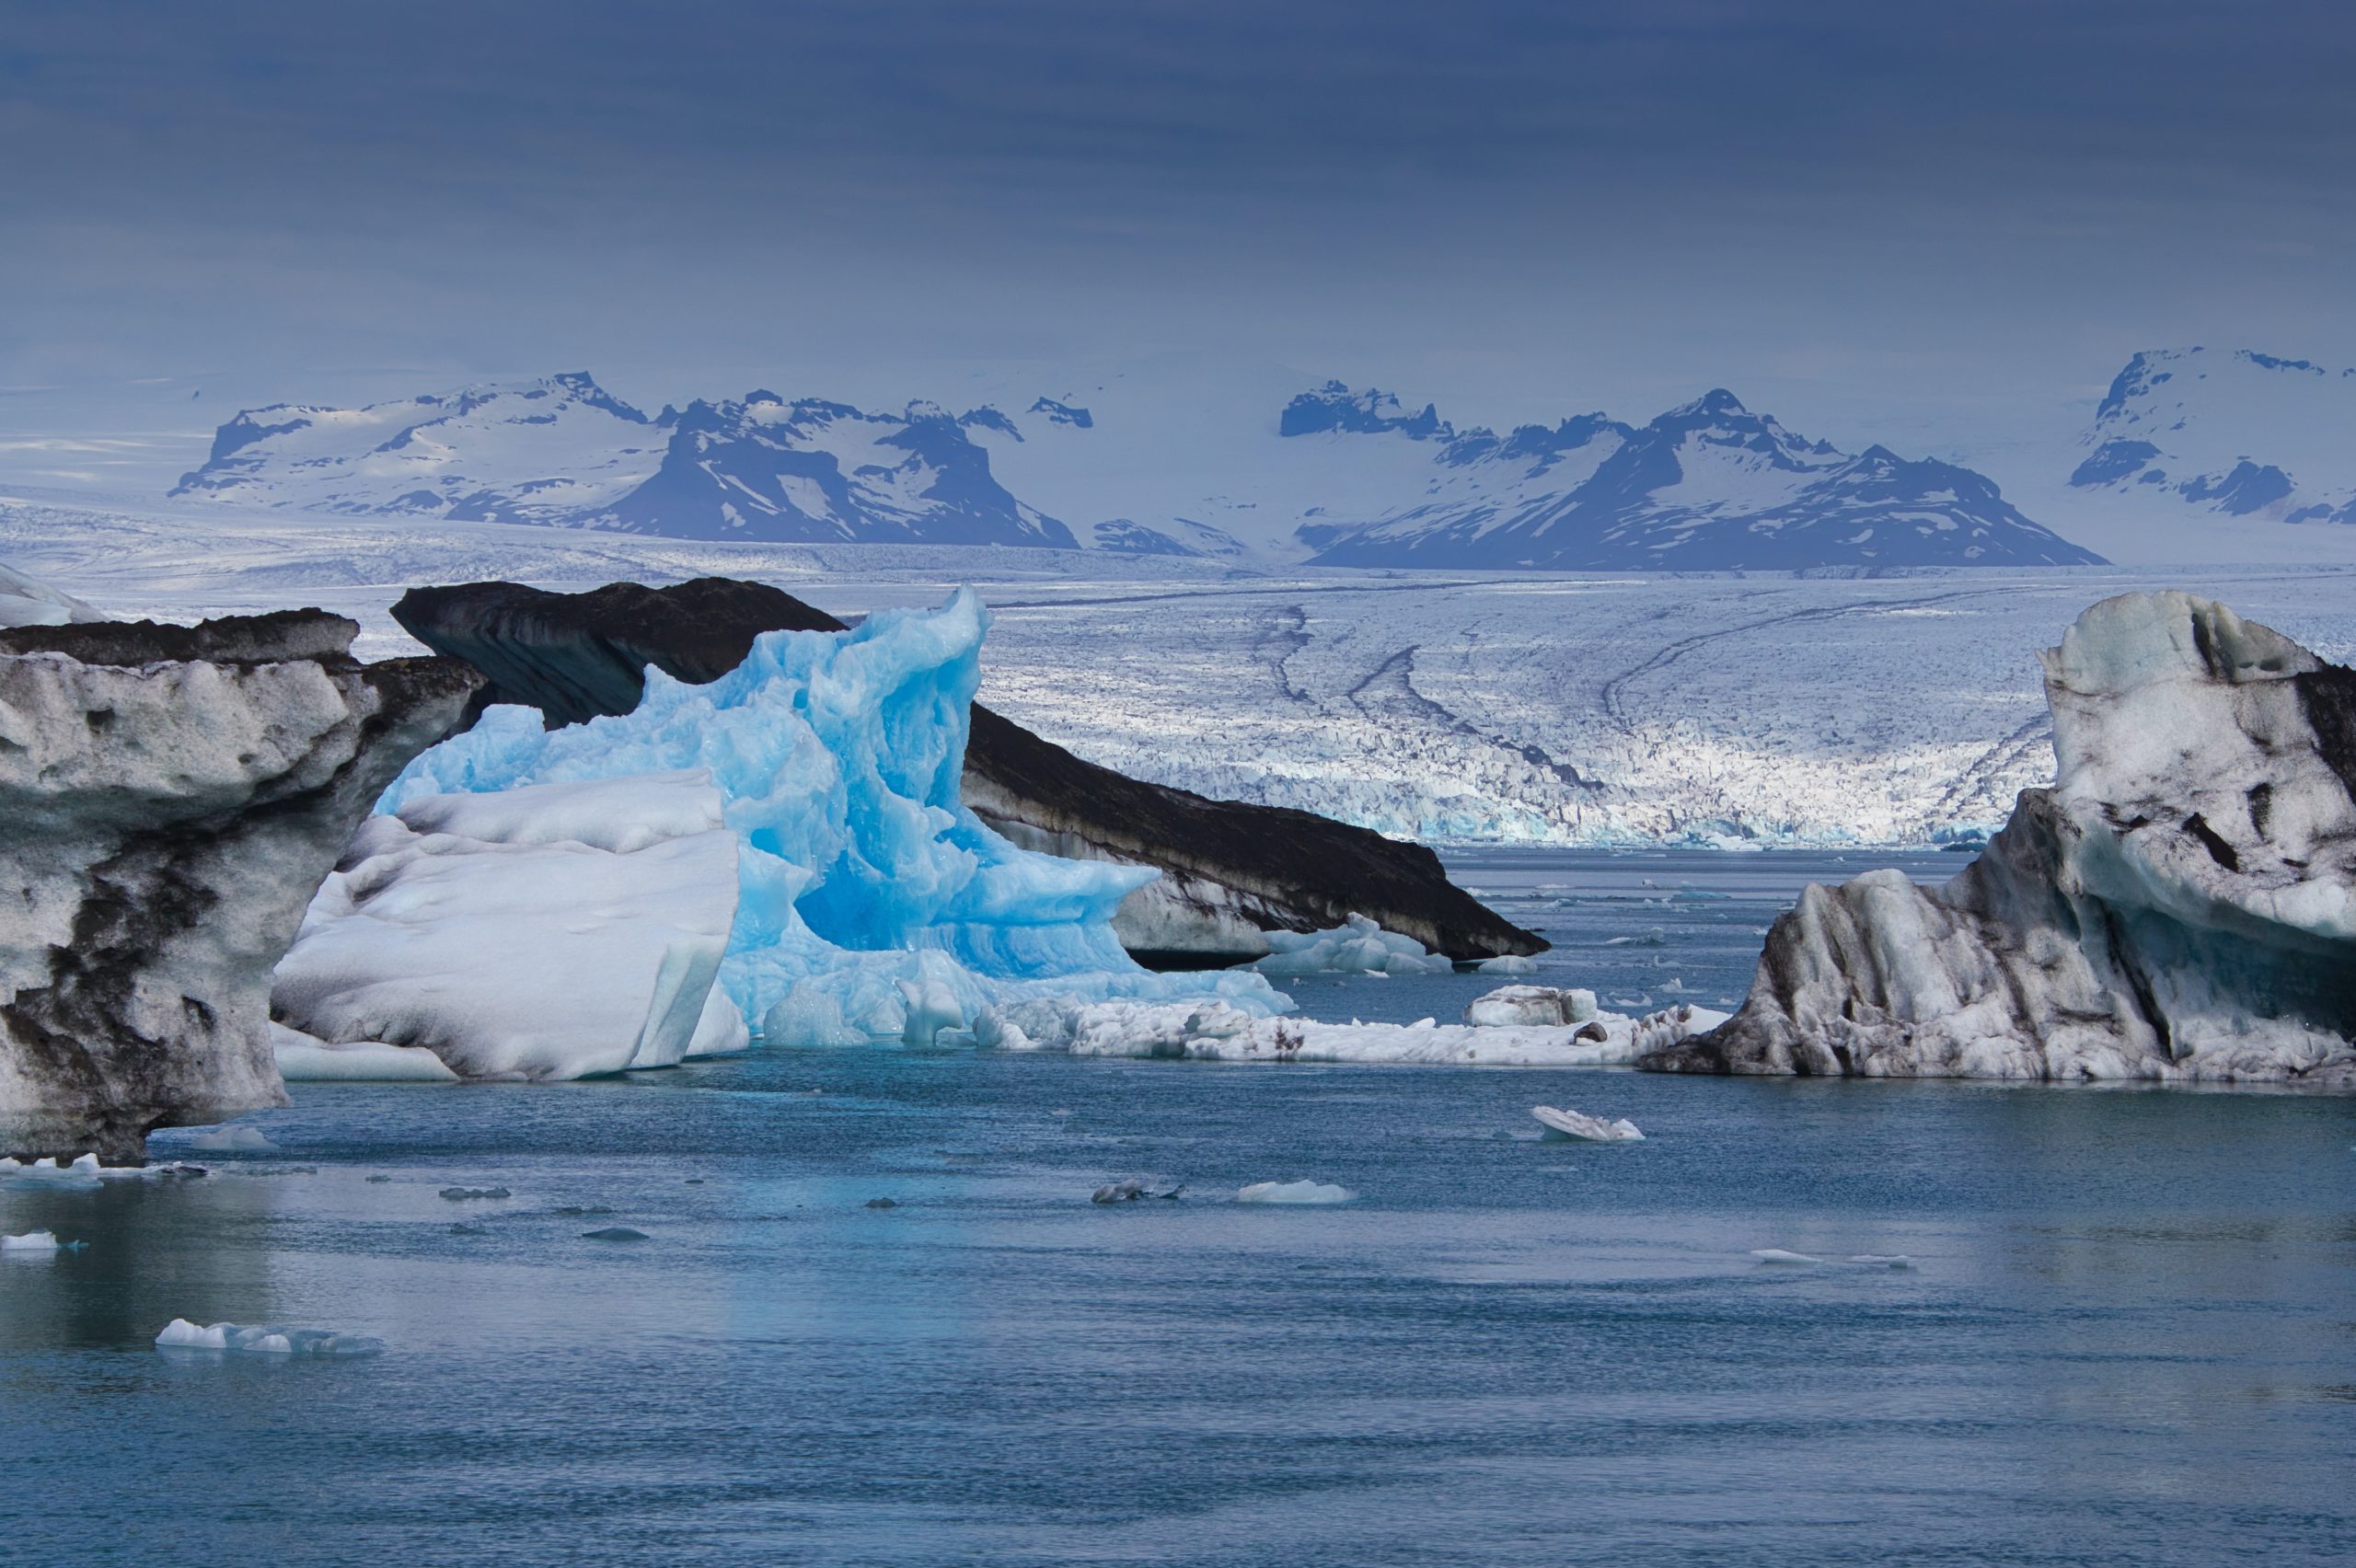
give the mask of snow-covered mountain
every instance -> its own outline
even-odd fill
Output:
[[[1718,391],[1637,428],[1597,413],[1507,432],[1457,428],[1428,405],[1412,412],[1389,394],[1333,382],[1288,400],[1263,376],[1246,389],[1108,383],[984,400],[959,415],[927,401],[891,413],[764,391],[648,417],[575,375],[347,409],[279,406],[242,413],[219,429],[211,456],[172,492],[179,499],[311,513],[542,523],[710,539],[1049,547],[1148,555],[1385,567],[1707,570],[1864,565],[2085,563],[2098,559],[2025,518],[1975,471],[1871,448],[1857,456],[1804,440]]]
[[[577,514],[571,521],[676,536],[784,540],[1077,547],[1066,525],[1017,500],[992,476],[989,453],[968,437],[976,427],[1021,437],[1011,419],[987,407],[954,417],[930,403],[910,404],[904,414],[870,414],[849,405],[815,399],[786,400],[758,389],[740,401],[696,402],[677,416],[660,466],[648,480],[603,509]]]
[[[2356,523],[2356,372],[2244,350],[2193,348],[2140,352],[2121,369],[2082,438],[2069,484],[2078,491],[2131,497],[2154,507],[2290,523]]]
[[[1459,432],[1430,406],[1411,416],[1390,396],[1333,383],[1295,398],[1279,418],[1280,433],[1342,445],[1368,440],[1420,442],[1431,449],[1424,492],[1369,519],[1342,515],[1303,528],[1322,564],[1395,567],[1733,570],[1854,565],[2089,564],[2101,559],[2022,515],[1983,475],[1934,459],[1906,460],[1878,444],[1854,455],[1796,435],[1721,388],[1635,428],[1597,412],[1499,434],[1482,427]]]
[[[576,373],[348,409],[283,404],[243,411],[218,428],[208,460],[170,491],[177,498],[324,513],[431,515],[458,520],[560,522],[612,505],[654,476],[673,423],[669,409],[656,421],[607,395],[588,375]]]

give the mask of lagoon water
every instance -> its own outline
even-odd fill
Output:
[[[0,1230],[52,1229],[85,1251],[0,1258],[0,1536],[14,1561],[117,1564],[639,1563],[2293,1563],[2347,1560],[2356,1527],[2356,1100],[2294,1094],[1661,1078],[1619,1071],[1246,1066],[878,1051],[761,1055],[601,1083],[437,1088],[298,1086],[293,1108],[256,1117],[280,1152],[199,1155],[210,1177],[0,1193]],[[1653,1003],[1738,997],[1765,923],[1804,880],[1852,875],[1873,857],[1485,853],[1455,858],[1457,874],[1559,943],[1540,978]],[[378,1358],[316,1362],[152,1349],[172,1317],[323,1327],[384,1338]],[[1494,980],[1448,976],[1300,986],[1317,1017],[1448,1017]],[[1619,1147],[1540,1142],[1528,1108],[1542,1101],[1637,1121],[1647,1141]],[[1357,1192],[1338,1208],[1239,1205],[1240,1184],[1305,1176]],[[1091,1205],[1094,1186],[1130,1174],[1185,1183],[1177,1200]],[[1767,1247],[1826,1258],[1904,1253],[1912,1268],[1762,1264]],[[1904,859],[1925,878],[1960,868],[1960,856]],[[445,1199],[451,1186],[508,1189],[506,1199]]]

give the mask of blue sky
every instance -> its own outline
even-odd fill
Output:
[[[1484,4],[1166,3],[484,4],[0,4],[0,421],[203,386],[216,402],[401,393],[469,378],[583,367],[647,403],[754,385],[872,398],[922,395],[977,365],[1227,354],[1386,385],[1490,421],[1599,407],[1637,416],[1719,383],[1809,431],[1964,452],[2100,385],[2134,347],[2201,340],[2356,363],[2355,7],[2332,4],[1806,3]]]

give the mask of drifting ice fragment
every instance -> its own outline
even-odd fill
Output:
[[[1529,985],[1509,985],[1485,994],[1467,1005],[1463,1020],[1471,1025],[1543,1027],[1582,1024],[1598,1017],[1598,1005],[1595,992],[1582,988],[1558,988]]]
[[[1485,960],[1477,965],[1478,972],[1484,974],[1528,974],[1536,973],[1538,967],[1533,959],[1522,955],[1506,954]]]
[[[1249,1184],[1239,1189],[1237,1202],[1251,1204],[1312,1205],[1341,1205],[1354,1200],[1357,1193],[1338,1184],[1322,1183],[1306,1179],[1288,1182],[1265,1182]]]
[[[208,1152],[277,1152],[279,1148],[257,1127],[249,1125],[231,1125],[219,1127],[199,1135],[191,1140],[190,1147],[193,1149]]]
[[[0,1236],[0,1252],[52,1254],[60,1250],[61,1245],[52,1231],[39,1230],[19,1235]]]
[[[318,1356],[364,1356],[380,1354],[385,1347],[381,1339],[337,1333],[321,1330],[269,1326],[245,1326],[225,1322],[203,1326],[176,1317],[154,1341],[158,1349],[214,1351]]]
[[[1355,913],[1348,916],[1344,926],[1322,931],[1303,933],[1278,930],[1265,933],[1272,951],[1251,966],[1265,976],[1291,976],[1332,973],[1351,973],[1390,974],[1452,972],[1454,963],[1445,955],[1430,953],[1415,939],[1381,929],[1373,920]]]
[[[1819,1265],[1825,1262],[1823,1259],[1782,1249],[1754,1249],[1751,1254],[1760,1263],[1769,1265]]]
[[[1623,1118],[1609,1122],[1578,1112],[1541,1105],[1533,1108],[1531,1115],[1548,1129],[1548,1136],[1598,1142],[1642,1141],[1645,1136],[1632,1122]]]

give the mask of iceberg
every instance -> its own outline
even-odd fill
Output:
[[[176,1317],[156,1337],[154,1343],[158,1349],[230,1352],[316,1356],[364,1356],[380,1354],[385,1348],[382,1340],[313,1329],[240,1325],[225,1322],[202,1325]]]
[[[1630,1121],[1624,1118],[1608,1122],[1576,1111],[1542,1105],[1533,1108],[1531,1115],[1548,1129],[1548,1136],[1594,1142],[1622,1142],[1643,1141],[1645,1135]]]
[[[0,1235],[0,1252],[32,1254],[52,1254],[62,1249],[53,1232],[44,1229],[17,1235]]]
[[[1451,972],[1454,962],[1444,954],[1432,953],[1413,938],[1382,929],[1373,919],[1352,912],[1341,927],[1311,932],[1271,930],[1263,934],[1271,952],[1250,965],[1263,974],[1281,977],[1333,973],[1413,974]]]
[[[1269,1015],[1291,1007],[1259,974],[1154,974],[1129,959],[1109,924],[1117,906],[1154,871],[1106,861],[1070,861],[1020,847],[979,821],[958,793],[988,615],[969,589],[932,611],[883,611],[846,632],[774,630],[756,637],[745,662],[712,682],[692,686],[650,667],[637,709],[549,731],[536,709],[491,706],[472,730],[419,755],[386,792],[364,850],[397,847],[411,818],[435,797],[489,796],[518,824],[538,814],[525,790],[699,772],[710,781],[733,849],[734,909],[717,969],[718,988],[768,1044],[929,1043],[994,1007],[1046,996],[1161,1001],[1210,998],[1244,1016]],[[561,925],[572,911],[545,898],[531,918]]]
[[[2088,608],[2043,660],[2058,771],[2051,788],[2022,790],[2011,820],[1959,877],[1925,890],[1894,870],[1874,871],[1836,888],[1812,887],[1773,926],[1748,999],[1727,1026],[1645,1056],[1645,1068],[1706,1072],[2182,1082],[2289,1081],[2347,1090],[2356,1086],[2356,674],[2215,602],[2172,592],[2117,596]]]
[[[709,772],[700,768],[618,778],[523,786],[499,792],[421,795],[364,824],[317,895],[272,982],[272,1009],[283,1023],[313,1039],[272,1037],[283,1074],[291,1078],[435,1079],[452,1077],[557,1079],[676,1064],[693,1053],[740,1046],[742,1025],[714,1019],[707,1006],[736,912],[738,847]]]

